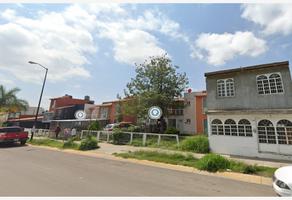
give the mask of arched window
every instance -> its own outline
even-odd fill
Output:
[[[272,74],[265,74],[257,76],[257,81],[258,93],[261,94],[271,94],[282,93],[284,92],[282,80],[280,73],[274,73]]]
[[[251,125],[249,121],[245,119],[241,119],[238,123],[238,128],[239,136],[245,136],[252,137],[252,129]]]
[[[267,76],[263,75],[261,75],[257,77],[257,81],[258,93],[261,94],[267,94],[269,91],[269,84]]]
[[[234,91],[234,82],[233,78],[229,78],[227,79],[223,79],[217,80],[217,93],[219,97],[230,97],[234,96],[235,92]]]
[[[234,83],[233,79],[227,79],[226,82],[226,96],[234,96]]]
[[[237,133],[237,128],[236,123],[235,121],[231,119],[227,119],[224,124],[224,131],[225,135],[230,135],[235,136],[239,135]]]
[[[224,97],[225,95],[225,81],[223,80],[218,80],[217,83],[217,92],[219,97]]]
[[[272,74],[269,76],[269,80],[271,92],[272,94],[275,93],[281,93],[283,92],[283,88],[281,76],[278,74]]]
[[[277,131],[278,143],[281,144],[292,144],[292,122],[288,120],[280,120],[277,124]]]
[[[261,120],[258,124],[258,131],[259,143],[266,143],[275,144],[277,143],[276,140],[275,130],[273,125],[271,121],[267,120]]]
[[[218,119],[214,119],[211,124],[212,135],[223,135],[223,126],[222,122]]]

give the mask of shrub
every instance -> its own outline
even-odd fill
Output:
[[[95,138],[91,136],[87,136],[85,139],[81,140],[81,143],[79,147],[79,150],[90,150],[98,148],[98,143],[96,139],[97,138]]]
[[[164,132],[164,134],[179,134],[179,130],[177,130],[177,129],[173,127],[171,127],[167,128]]]
[[[246,165],[243,169],[243,173],[248,174],[255,174],[258,170],[257,166],[253,165]]]
[[[195,136],[193,137],[189,137],[185,139],[181,142],[181,149],[186,151],[190,151],[198,153],[208,153],[209,151],[209,142],[207,137],[205,136]]]
[[[140,132],[141,131],[139,126],[136,126],[132,125],[128,127],[127,130],[127,131],[132,132]]]
[[[207,154],[197,162],[197,165],[198,169],[202,170],[206,170],[210,172],[216,172],[219,170],[224,170],[229,168],[230,164],[229,160],[225,158],[222,156],[215,154]]]
[[[118,145],[127,143],[129,135],[124,133],[123,133],[122,129],[116,128],[113,131],[113,144],[117,144]]]
[[[98,121],[94,121],[92,122],[91,122],[88,128],[90,130],[100,130],[100,125]]]
[[[74,149],[78,149],[79,147],[79,145],[73,141],[75,141],[75,138],[70,138],[68,141],[64,142],[63,147],[64,148]]]

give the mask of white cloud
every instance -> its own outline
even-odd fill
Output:
[[[41,83],[43,76],[42,69],[27,63],[30,60],[40,63],[49,68],[48,80],[53,81],[58,81],[65,80],[76,77],[90,77],[90,73],[85,66],[90,63],[87,56],[95,54],[98,50],[98,39],[103,38],[111,40],[113,44],[113,58],[119,62],[131,65],[142,62],[150,56],[156,56],[166,53],[157,39],[151,32],[156,32],[179,40],[188,41],[188,37],[184,34],[180,32],[180,25],[158,11],[146,11],[134,18],[118,4],[73,4],[58,12],[42,10],[38,11],[33,17],[19,16],[15,10],[8,9],[1,13],[0,17],[6,21],[0,25],[0,70],[12,73],[17,78],[24,81],[36,82]]]
[[[242,6],[243,12],[241,16],[242,17],[248,20],[260,25],[263,29],[264,34],[270,35],[272,34],[279,33],[285,35],[291,34],[292,32],[292,4],[246,4]]]
[[[1,13],[1,17],[8,20],[13,20],[11,19],[15,18],[15,11],[11,9],[7,9]]]
[[[98,28],[100,37],[109,39],[113,42],[114,46],[113,53],[114,51],[114,57],[117,61],[132,65],[135,63],[141,63],[146,59],[151,56],[155,56],[164,54],[167,52],[160,45],[157,39],[151,32],[157,32],[164,35],[168,36],[173,39],[181,40],[187,43],[189,42],[189,38],[185,34],[181,32],[179,23],[176,22],[168,18],[168,17],[157,10],[145,10],[142,15],[135,18],[131,17],[126,17],[124,16],[120,19],[111,20],[107,21],[98,21]]]
[[[84,15],[82,19],[79,12],[71,12],[72,19],[68,20],[67,10],[59,13],[53,12],[40,12],[36,18],[29,18],[15,15],[15,11],[7,10],[1,15],[9,22],[0,25],[0,69],[10,72],[19,79],[24,81],[39,82],[43,79],[43,73],[36,71],[40,69],[27,63],[30,60],[39,62],[49,68],[48,79],[52,81],[59,81],[74,77],[87,77],[91,76],[84,66],[89,62],[86,57],[86,54],[92,54],[96,52],[97,48],[94,43],[92,34],[84,21],[92,21],[95,16],[89,15]],[[74,15],[80,17],[79,21],[75,20]]]
[[[167,16],[160,12],[156,10],[157,11],[151,10],[147,10],[142,14],[144,15],[140,16],[136,19],[128,19],[123,22],[126,25],[130,28],[136,28],[145,30],[156,31],[175,39],[180,39],[184,41],[184,42],[188,42],[189,40],[187,36],[183,33],[182,33],[180,29],[181,29],[180,24],[168,18]]]
[[[233,34],[229,33],[220,34],[212,33],[203,33],[199,35],[193,46],[193,51],[191,55],[192,57],[197,58],[202,60],[206,59],[209,64],[216,65],[220,65],[225,64],[225,62],[232,59],[236,56],[240,55],[241,56],[248,56],[255,57],[263,53],[268,49],[265,41],[254,36],[254,34],[250,32],[237,32]]]
[[[114,49],[115,53],[115,59],[120,62],[123,62],[129,64],[137,63],[141,63],[147,58],[150,56],[154,56],[161,55],[167,53],[163,49],[159,47],[157,43],[158,43],[154,36],[144,31],[135,29],[137,30],[131,30],[120,34],[120,38],[115,40],[115,45]]]
[[[15,84],[13,80],[12,82],[11,78],[10,80],[9,77],[6,77],[1,74],[0,75],[0,85],[5,85],[3,86],[10,85],[14,85]]]
[[[100,23],[99,26],[103,28],[100,32],[100,37],[109,39],[113,41],[114,46],[113,50],[114,54],[114,58],[119,62],[124,63],[131,65],[135,63],[141,63],[150,56],[155,56],[164,54],[166,51],[160,48],[158,42],[154,36],[147,32],[142,30],[136,29],[127,29],[123,23]]]

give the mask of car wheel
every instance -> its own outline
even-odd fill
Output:
[[[21,146],[22,145],[25,145],[26,141],[27,140],[24,140],[20,141]]]

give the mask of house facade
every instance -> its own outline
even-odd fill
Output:
[[[211,151],[218,153],[225,154],[254,157],[292,160],[292,86],[291,77],[289,69],[289,61],[282,62],[272,63],[206,73],[207,101],[208,132]]]
[[[101,122],[102,126],[104,126],[107,124],[115,123],[123,121],[126,122],[130,122],[134,124],[136,124],[137,120],[137,118],[134,114],[133,116],[127,115],[124,114],[124,108],[125,104],[127,101],[131,101],[131,99],[129,99],[125,98],[125,99],[109,101],[103,103],[99,105],[95,105],[94,107],[90,108],[91,118],[97,120]]]
[[[35,122],[35,116],[37,111],[37,107],[28,107],[27,110],[19,112],[9,113],[6,121],[9,126],[19,126],[27,128],[32,128]],[[46,128],[46,127],[42,122],[43,117],[44,109],[40,107],[36,123],[36,126],[40,128]]]
[[[193,135],[198,134],[207,134],[207,128],[208,130],[207,121],[207,115],[205,114],[206,104],[206,98],[207,94],[206,91],[199,91],[195,92],[190,92],[184,93],[184,97],[176,100],[177,101],[178,101],[180,105],[175,108],[169,109],[168,118],[168,126],[173,127],[174,127],[180,131],[181,133]]]
[[[89,119],[90,117],[90,108],[95,106],[94,101],[90,100],[90,96],[85,96],[84,99],[78,99],[66,94],[65,96],[50,99],[51,101],[49,109],[49,111],[44,113],[43,118],[43,124],[48,124],[49,129],[54,129],[58,125],[62,128],[73,128],[71,127],[82,128],[87,127],[91,120]],[[86,119],[76,119],[75,114],[79,110],[83,111],[86,115]]]

